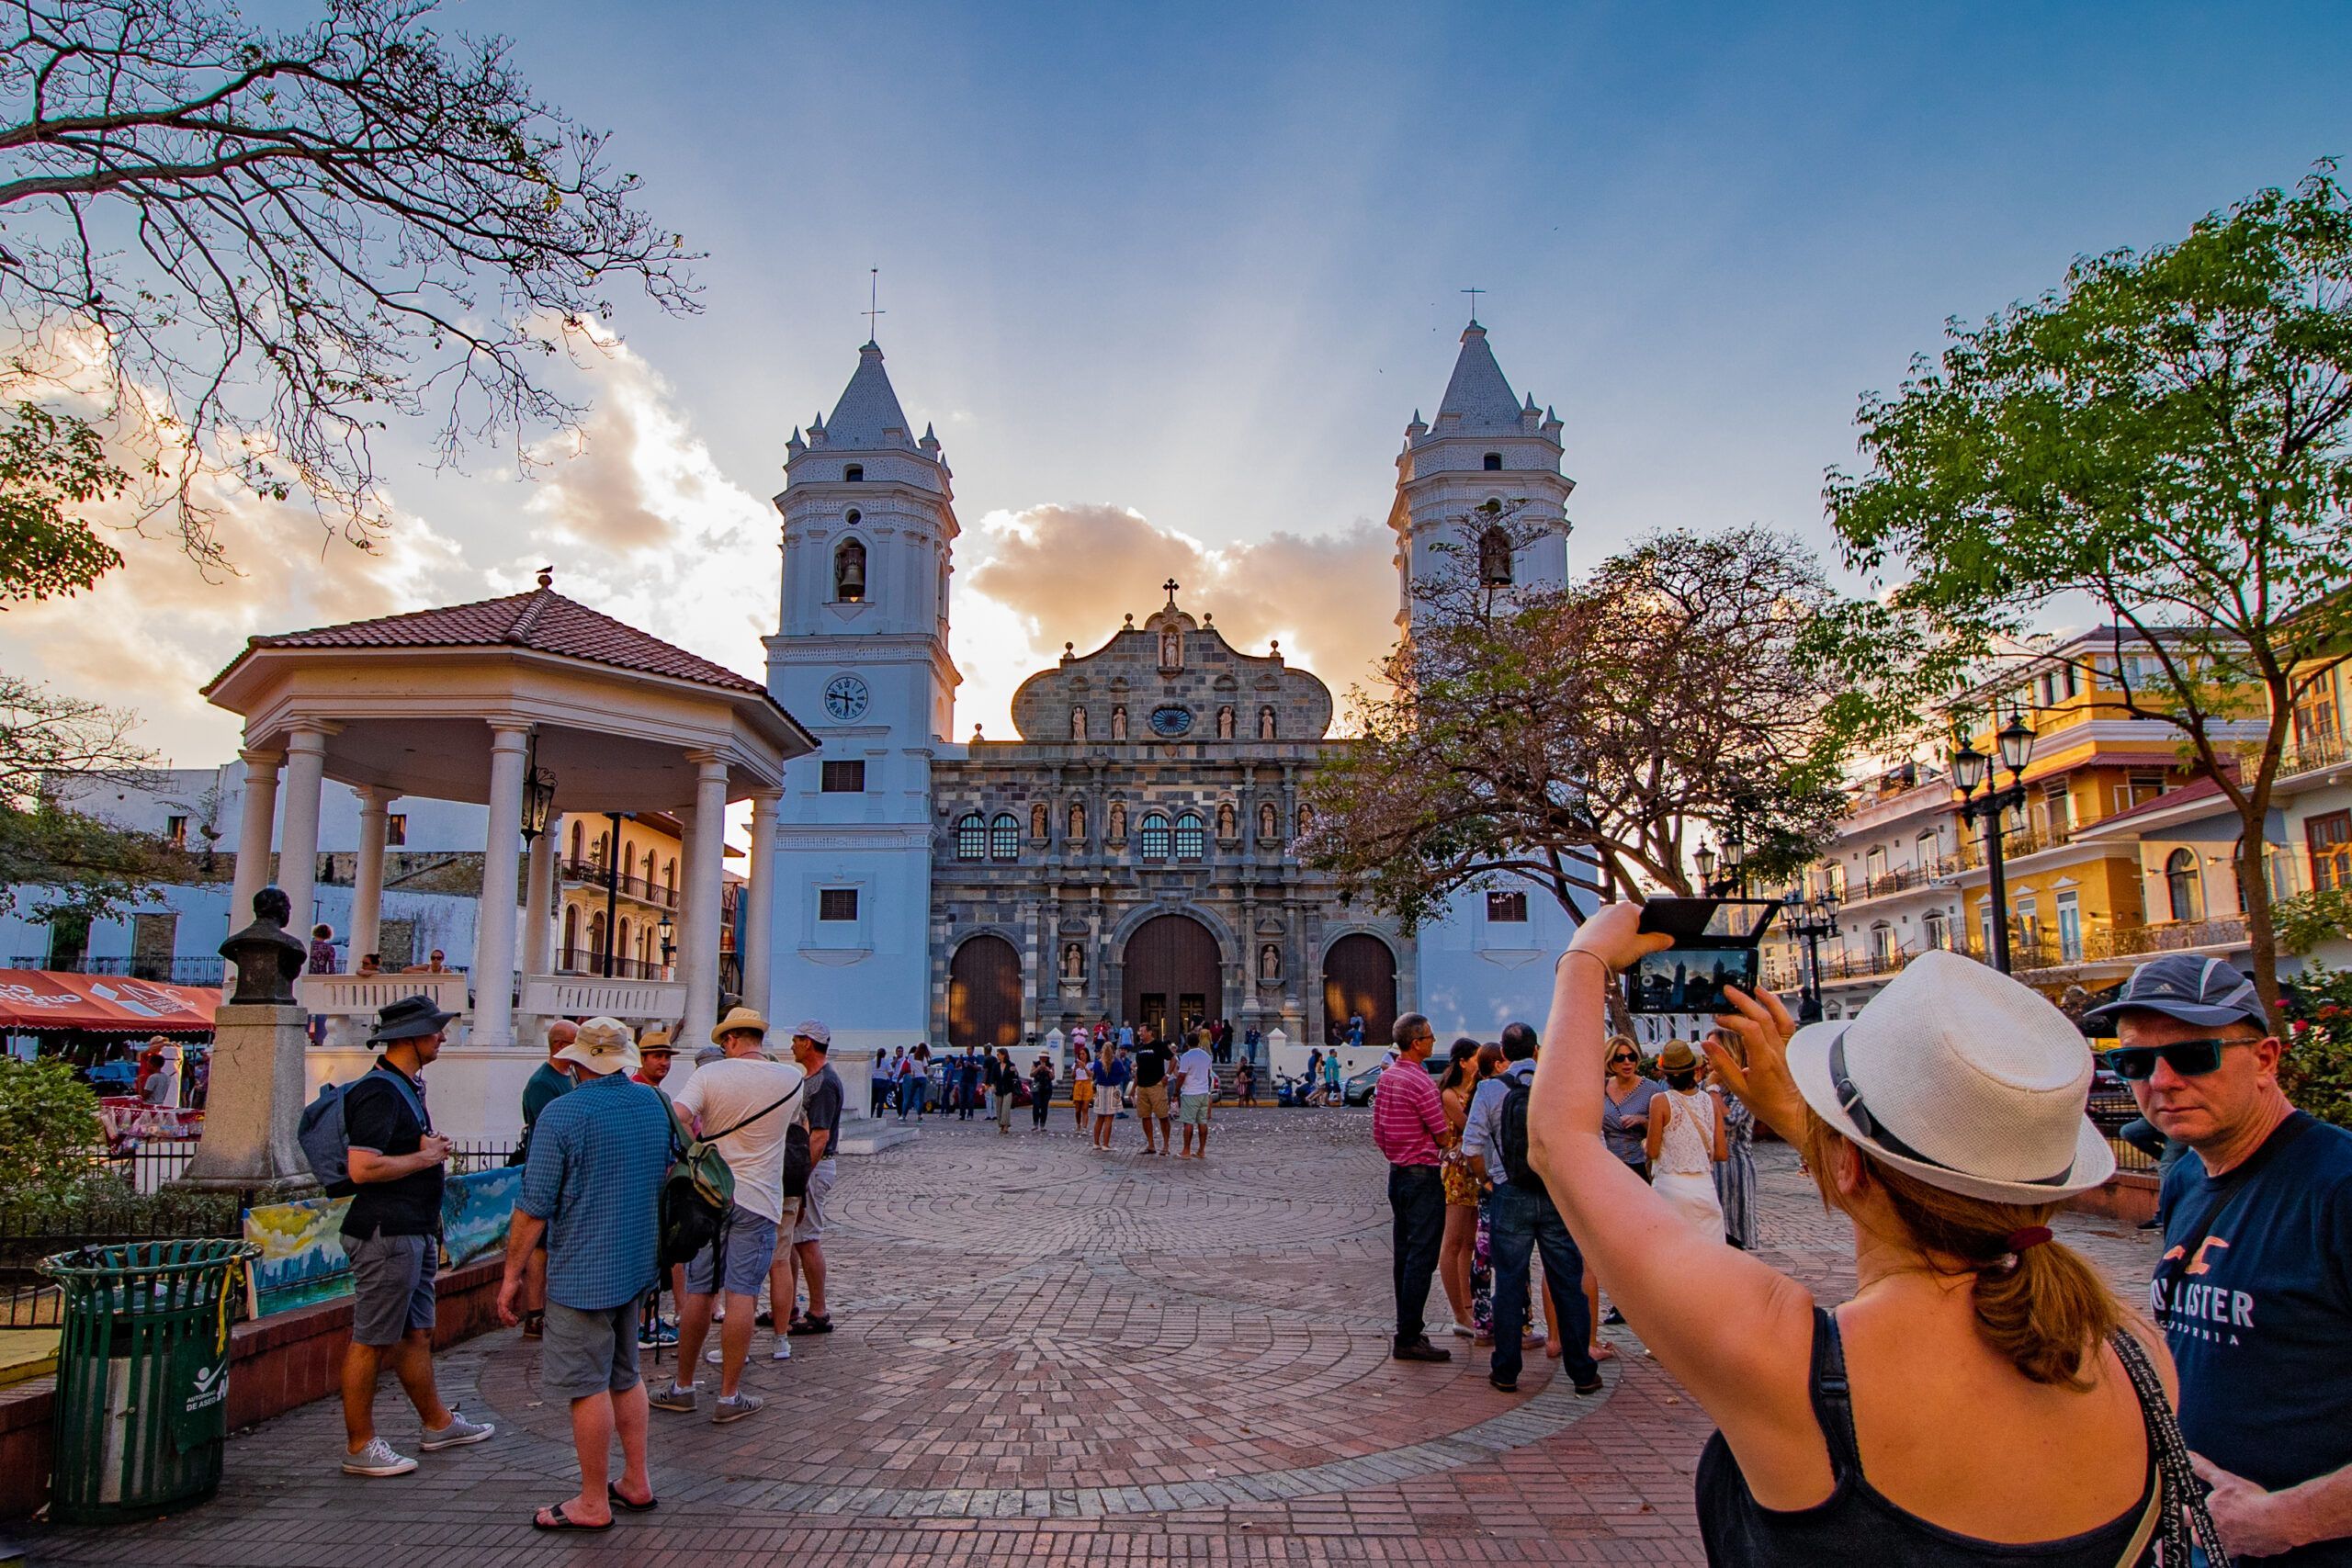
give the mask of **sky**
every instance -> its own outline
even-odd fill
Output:
[[[1404,423],[1443,389],[1473,286],[1505,374],[1563,419],[1577,566],[1654,528],[1768,523],[1835,551],[1820,506],[1824,469],[1853,464],[1857,400],[1895,385],[1944,329],[2057,286],[2072,256],[2175,239],[2199,215],[2352,149],[2352,8],[2313,6],[882,6],[456,2],[445,30],[504,34],[539,95],[610,133],[615,166],[641,175],[647,207],[700,251],[701,313],[674,318],[623,298],[609,353],[560,377],[594,406],[580,434],[435,470],[424,430],[384,446],[396,529],[374,558],[323,542],[307,513],[241,505],[225,525],[236,574],[209,581],[164,542],[127,540],[128,566],[85,597],[0,615],[0,668],[139,711],[145,742],[182,766],[228,758],[238,723],[196,694],[252,635],[521,591],[550,562],[560,590],[755,676],[776,617],[780,469],[789,432],[838,398],[866,333],[869,269],[879,268],[879,343],[910,417],[936,424],[957,489],[953,650],[965,676],[956,728],[1008,736],[1011,691],[1071,640],[1083,651],[1159,603],[1165,576],[1245,647],[1273,637],[1344,696],[1387,648],[1396,592],[1385,523]],[[301,18],[302,6],[272,0],[244,9],[261,23]]]

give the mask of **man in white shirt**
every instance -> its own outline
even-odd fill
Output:
[[[753,1336],[759,1293],[774,1259],[785,1208],[783,1168],[786,1144],[805,1076],[799,1066],[763,1057],[766,1021],[752,1010],[737,1007],[713,1029],[713,1038],[724,1053],[720,1060],[698,1066],[673,1104],[703,1139],[714,1139],[734,1179],[734,1200],[716,1242],[690,1263],[679,1315],[678,1368],[697,1368],[712,1320],[716,1295],[724,1291],[727,1309],[721,1330],[721,1381],[713,1422],[732,1422],[759,1409],[764,1401],[739,1388]],[[692,1413],[698,1407],[698,1382],[680,1385],[673,1377],[668,1388],[650,1395],[655,1408]]]
[[[1209,1131],[1209,1110],[1216,1088],[1212,1053],[1204,1045],[1206,1032],[1194,1032],[1190,1047],[1179,1057],[1175,1069],[1178,1089],[1179,1120],[1182,1130],[1182,1149],[1179,1157],[1205,1157]]]

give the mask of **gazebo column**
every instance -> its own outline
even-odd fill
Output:
[[[291,933],[307,944],[314,919],[313,905],[318,853],[325,742],[334,727],[315,724],[295,728],[288,739],[284,786],[285,799],[279,839],[279,885],[291,905]]]
[[[392,791],[368,785],[358,790],[360,829],[352,918],[348,933],[352,969],[356,972],[361,957],[378,949],[379,932],[389,805],[399,796]]]
[[[469,1038],[472,1044],[496,1046],[512,1043],[513,989],[516,953],[517,861],[528,729],[521,725],[493,724],[482,886],[471,976],[473,1009]]]
[[[771,949],[775,926],[773,907],[776,889],[776,832],[782,791],[763,790],[752,795],[751,838],[747,868],[746,904],[743,923],[743,950],[741,955],[743,1004],[765,1013],[770,1006]]]
[[[267,749],[242,749],[239,754],[247,766],[241,812],[238,848],[232,881],[229,922],[223,936],[242,929],[254,919],[252,899],[270,880],[272,843],[280,773],[284,753]]]
[[[723,865],[728,781],[727,763],[714,752],[689,752],[686,759],[697,764],[694,831],[690,844],[684,926],[689,941],[687,964],[683,972],[687,987],[682,1030],[689,1048],[699,1047],[717,1021],[723,909]]]
[[[557,819],[551,811],[548,828],[535,836],[528,848],[521,942],[522,971],[528,976],[552,973],[556,869],[558,846]]]

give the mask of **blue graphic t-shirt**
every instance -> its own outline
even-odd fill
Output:
[[[2192,1451],[2269,1490],[2289,1487],[2352,1464],[2352,1134],[2297,1111],[2282,1122],[2250,1158],[2217,1179],[2193,1155],[2179,1161],[2163,1182],[2160,1205],[2165,1246],[2151,1287],[2151,1307],[2165,1334],[2180,1374],[2180,1426]],[[2259,1560],[2283,1568],[2352,1568],[2352,1538]]]

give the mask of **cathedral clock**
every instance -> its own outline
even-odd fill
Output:
[[[828,714],[838,722],[851,722],[864,715],[869,704],[868,688],[864,681],[855,675],[844,674],[834,678],[824,690],[823,702]]]

